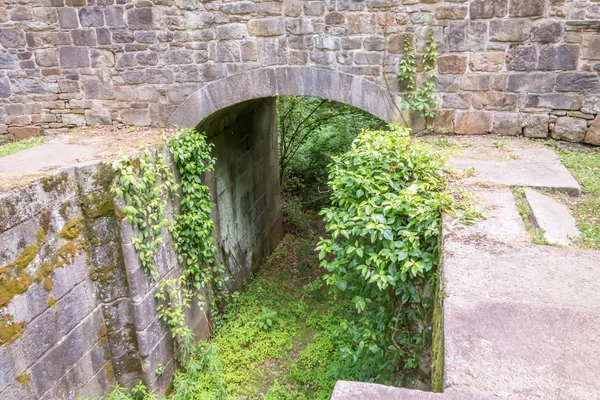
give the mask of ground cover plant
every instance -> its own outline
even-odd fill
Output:
[[[46,142],[48,138],[44,136],[38,137],[33,137],[25,139],[15,142],[5,144],[0,146],[0,157],[4,157],[33,147]]]

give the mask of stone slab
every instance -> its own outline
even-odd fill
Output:
[[[559,160],[555,153],[550,150],[542,148],[520,148],[515,150],[516,159],[508,160],[496,160],[472,159],[455,156],[450,158],[449,163],[455,170],[464,170],[470,168],[475,168],[474,176],[463,180],[467,183],[488,184],[507,186],[519,186],[539,188],[546,188],[576,196],[581,195],[581,187]]]
[[[525,196],[530,206],[535,224],[544,231],[544,237],[549,243],[558,245],[567,246],[573,242],[570,240],[577,237],[581,234],[576,225],[576,221],[572,215],[570,209],[565,205],[557,201],[551,197],[532,189],[525,189]]]

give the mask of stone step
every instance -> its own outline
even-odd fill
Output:
[[[544,231],[544,238],[551,244],[566,246],[572,245],[572,240],[580,235],[576,222],[569,208],[551,197],[533,189],[527,188],[525,191],[526,198],[530,206],[534,224]]]

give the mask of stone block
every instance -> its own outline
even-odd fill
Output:
[[[241,23],[233,23],[217,27],[216,36],[217,40],[225,40],[242,39],[248,37],[248,31],[246,25]]]
[[[130,29],[135,30],[152,30],[154,27],[154,21],[153,17],[152,8],[149,7],[145,8],[139,8],[131,9],[127,11],[127,22]]]
[[[506,62],[507,66],[507,69],[515,71],[531,71],[536,69],[538,60],[538,48],[534,45],[527,44],[525,45],[511,45],[507,54]]]
[[[503,17],[507,15],[508,11],[508,0],[473,0],[470,4],[470,19],[478,19],[499,17]]]
[[[600,60],[600,35],[585,35],[583,39],[583,45],[582,58],[590,60]]]
[[[510,1],[509,16],[512,17],[540,17],[544,15],[546,8],[546,4],[545,0],[524,0],[520,1]]]
[[[452,5],[446,5],[438,6],[435,11],[435,15],[436,19],[441,20],[461,20],[466,18],[468,11],[468,7],[465,5],[454,4]]]
[[[194,62],[193,59],[193,52],[189,50],[185,49],[169,49],[162,54],[163,59],[165,64],[169,65],[190,64]]]
[[[494,20],[490,21],[489,34],[489,38],[491,41],[506,42],[517,42],[529,39],[531,26],[531,22],[528,20],[509,19],[505,20]]]
[[[79,20],[82,27],[100,27],[104,25],[104,17],[103,8],[94,6],[92,7],[84,7],[79,10]]]
[[[566,117],[559,117],[555,124],[554,128],[551,132],[551,136],[555,139],[565,140],[572,142],[580,142],[584,140],[588,129],[586,120],[582,119],[565,116]]]
[[[267,38],[258,40],[257,44],[258,56],[261,61],[261,66],[278,65],[283,65],[287,63],[287,40],[284,38]]]
[[[565,73],[559,73],[556,79],[556,85],[555,90],[559,92],[572,91],[581,91],[583,92],[600,90],[600,80],[597,73],[577,72],[567,72]]]
[[[148,83],[157,84],[161,84],[172,83],[176,80],[172,70],[163,68],[159,69],[154,69],[150,68],[146,70],[146,78]]]
[[[98,109],[89,109],[84,112],[86,123],[88,125],[112,125],[112,119],[110,111],[103,109]]]
[[[13,55],[6,53],[0,53],[0,69],[14,69],[15,67],[15,59]]]
[[[247,29],[250,36],[268,37],[273,36],[278,36],[283,35],[285,31],[285,27],[284,20],[279,17],[272,17],[274,18],[253,19],[249,20],[247,25]]]
[[[438,66],[438,72],[441,74],[462,74],[466,72],[467,62],[467,55],[458,55],[448,54],[446,55],[440,55],[437,60]]]
[[[104,9],[104,14],[107,27],[124,27],[124,10],[122,6],[111,6]]]
[[[598,115],[589,127],[585,137],[584,142],[590,144],[598,146],[600,146],[600,115]]]
[[[58,50],[54,48],[50,49],[45,49],[35,50],[34,52],[37,65],[43,67],[51,67],[59,65],[59,59]]]
[[[123,123],[131,125],[144,126],[149,126],[151,123],[150,117],[147,110],[135,110],[126,110],[121,112],[121,118]]]
[[[115,56],[113,52],[109,50],[95,49],[90,49],[90,58],[92,67],[96,68],[113,67],[115,64]]]
[[[525,137],[534,138],[544,138],[548,137],[549,119],[549,115],[545,113],[543,114],[524,114],[523,133]]]
[[[113,89],[113,84],[112,80],[110,80],[96,76],[91,75],[89,76],[82,76],[80,80],[81,87],[84,97],[91,99],[109,100],[115,98],[115,93]]]
[[[140,53],[136,53],[136,59],[138,64],[144,66],[153,66],[157,64],[158,62],[158,54],[154,52],[138,52]]]
[[[84,115],[78,114],[62,114],[62,123],[68,127],[81,126],[85,126],[86,122]]]
[[[344,13],[336,12],[330,12],[332,13],[328,13],[325,17],[325,21],[326,25],[341,25],[345,23],[346,22],[346,18]]]
[[[564,27],[563,22],[557,20],[547,19],[543,19],[534,23],[531,30],[531,40],[535,42],[552,43],[559,42],[562,37],[564,31]]]
[[[60,27],[66,29],[75,28],[79,28],[79,21],[77,11],[75,8],[66,7],[58,8],[58,20]]]
[[[523,119],[520,113],[502,112],[497,112],[494,116],[494,120],[493,124],[492,133],[501,135],[514,136],[520,135],[522,131]]]
[[[373,13],[352,13],[347,15],[347,19],[348,31],[349,34],[373,34],[377,32],[378,21],[377,20],[377,15]]]
[[[76,30],[71,30],[71,34],[74,45],[79,46],[96,46],[97,42],[96,34],[96,30],[92,29],[74,29]]]
[[[41,136],[41,128],[38,126],[26,126],[24,127],[8,127],[8,133],[12,135],[15,140],[20,140],[35,136]]]
[[[25,45],[25,38],[22,31],[16,29],[10,28],[0,28],[0,44],[7,48],[17,48],[21,47]]]
[[[90,60],[87,47],[76,47],[66,46],[59,49],[59,54],[60,64],[63,68],[90,67]]]
[[[456,132],[462,134],[484,134],[488,133],[492,130],[493,118],[494,114],[486,111],[458,110],[456,117]]]
[[[456,110],[452,109],[439,109],[436,113],[433,124],[435,133],[441,133],[450,132],[454,131],[455,125],[454,127],[454,122],[456,115]]]
[[[548,93],[544,94],[530,94],[526,96],[524,107],[536,107],[567,110],[579,110],[583,104],[583,95],[574,93]]]
[[[472,71],[493,72],[501,71],[503,67],[504,63],[505,56],[504,52],[496,51],[490,51],[492,52],[478,53],[471,53],[470,56],[469,66]]]
[[[573,70],[577,69],[580,50],[580,46],[572,44],[552,44],[554,45],[543,46],[540,50],[538,65],[537,69],[545,71],[566,70]]]
[[[284,15],[287,17],[297,17],[301,15],[303,11],[303,2],[300,0],[283,0],[283,7]]]
[[[480,51],[484,50],[487,36],[488,34],[488,26],[487,22],[482,22],[462,21],[460,22],[451,22],[446,30],[446,38],[449,50],[453,52]]]
[[[533,73],[516,73],[509,75],[508,82],[508,90],[514,92],[546,93],[552,91],[555,85],[556,79],[556,75],[551,73],[545,73],[535,72]]]
[[[232,2],[223,4],[220,8],[222,12],[226,14],[239,15],[249,14],[253,13],[257,11],[257,4],[253,2],[249,1],[238,1],[236,2]]]
[[[473,91],[482,91],[489,90],[490,86],[490,75],[476,74],[466,74],[461,76],[460,85],[460,89],[464,90]]]
[[[455,94],[444,94],[442,97],[442,107],[452,109],[470,109],[473,96],[473,93],[457,93]]]
[[[477,92],[473,98],[473,107],[477,109],[485,108],[486,109],[491,110],[514,111],[517,106],[518,97],[516,94],[503,92],[491,91],[484,92]]]

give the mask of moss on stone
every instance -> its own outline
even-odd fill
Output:
[[[40,227],[38,230],[36,238],[37,240],[37,246],[40,247],[46,242],[46,236],[43,229]]]
[[[112,363],[112,362],[108,361],[105,367],[106,375],[106,377],[108,381],[112,381],[114,377],[114,369]]]
[[[26,372],[18,376],[16,380],[21,384],[25,386],[28,386],[30,383],[30,377],[29,373],[26,373]]]
[[[46,262],[39,266],[35,272],[34,278],[34,282],[39,282],[44,281],[44,289],[48,290],[53,287],[51,281],[48,289],[46,289],[48,284],[46,281],[54,270],[58,268],[62,268],[63,266],[72,264],[78,252],[78,250],[74,242],[70,241],[62,245],[54,254],[50,262]]]
[[[26,321],[14,322],[14,317],[10,314],[5,314],[0,317],[0,346],[8,345],[21,336],[24,330],[26,325]]]
[[[44,279],[43,283],[43,287],[45,291],[49,292],[53,287],[53,280],[50,278],[48,277]]]
[[[51,214],[49,210],[48,209],[44,209],[41,213],[39,222],[40,226],[46,234],[49,232],[51,224]]]
[[[106,284],[110,279],[112,275],[112,271],[120,267],[117,265],[109,265],[102,267],[91,267],[89,273],[89,277],[92,282],[97,282],[101,284]]]
[[[107,335],[107,329],[106,324],[102,324],[99,329],[98,332],[98,344],[99,346],[103,346],[107,344],[108,340]]]
[[[59,238],[67,240],[72,240],[78,237],[81,231],[82,226],[81,224],[82,222],[80,218],[76,218],[78,219],[71,220],[67,222],[57,235]]]
[[[69,200],[62,202],[59,212],[61,216],[62,216],[64,220],[68,220],[68,209],[71,205],[71,203]]]
[[[57,301],[56,297],[52,296],[50,296],[47,301],[47,307],[50,308],[54,308],[55,306]]]
[[[12,263],[0,268],[0,308],[4,307],[16,296],[25,292],[31,284],[31,279],[25,269],[33,260],[37,256],[39,249],[37,245],[27,245],[23,251]]]
[[[68,175],[65,171],[54,176],[48,177],[42,181],[42,186],[45,192],[57,191],[62,193],[62,192],[66,191],[67,187]]]

